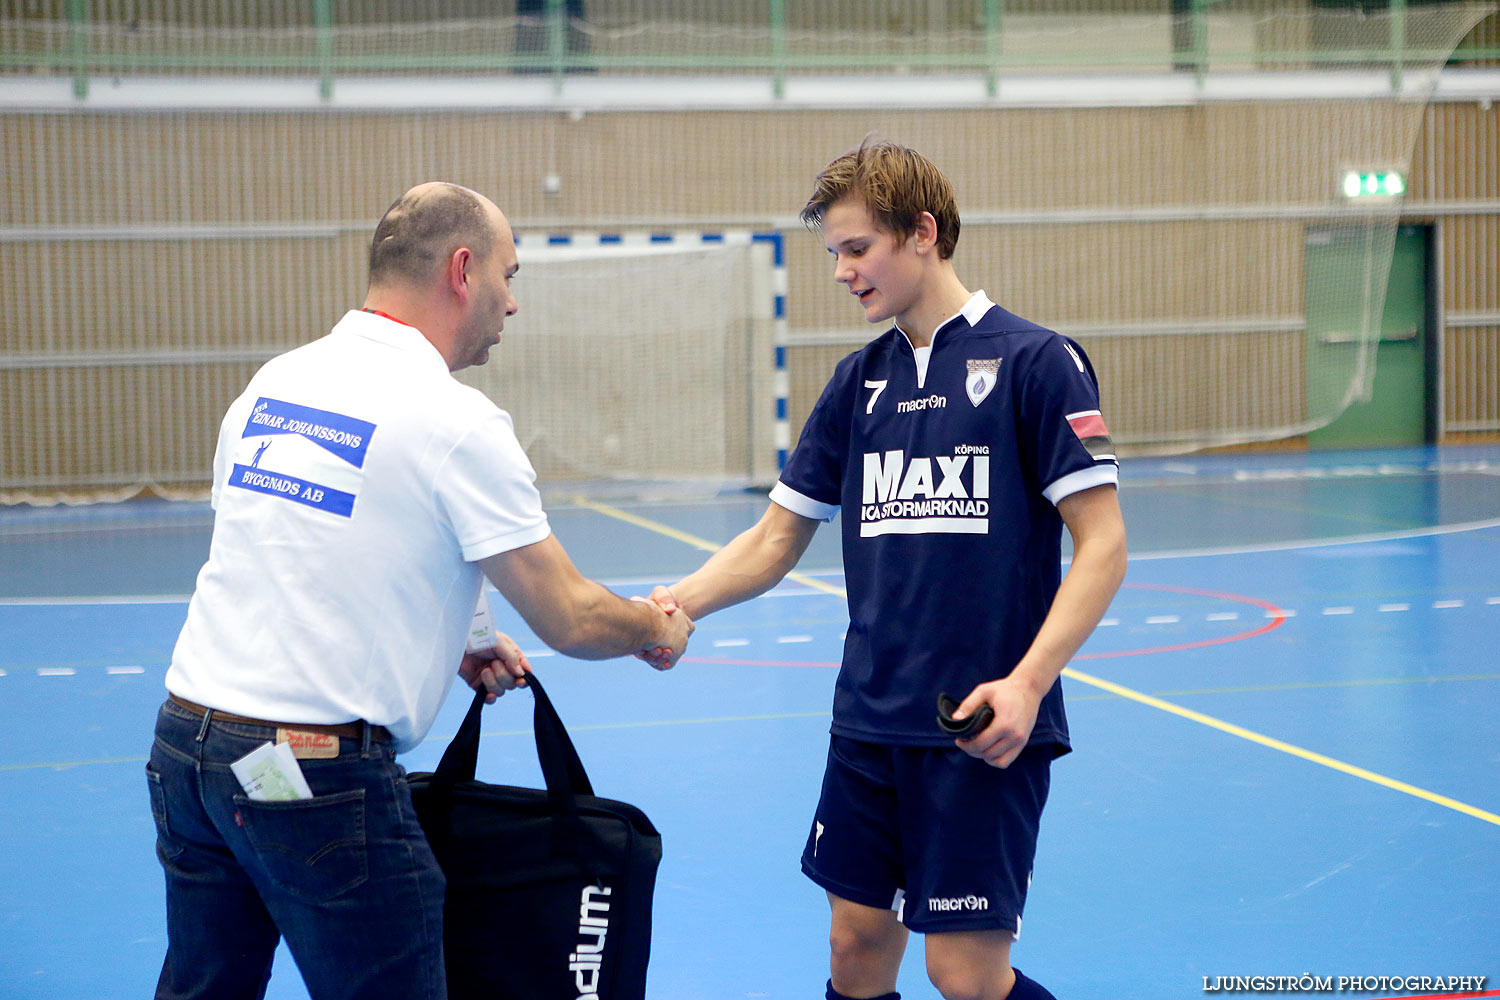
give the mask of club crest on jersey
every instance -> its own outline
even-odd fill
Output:
[[[965,388],[972,405],[976,407],[985,399],[997,383],[998,371],[1002,358],[967,360],[968,373],[966,377]]]

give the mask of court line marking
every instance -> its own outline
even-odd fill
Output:
[[[679,530],[667,525],[617,508],[580,497],[573,497],[575,505],[668,537],[705,552],[717,553],[723,546]],[[794,570],[786,574],[786,578],[821,592],[847,598],[847,592],[842,588],[836,587]]]
[[[1216,548],[1169,550],[1129,555],[1131,562],[1251,554],[1413,539],[1500,528],[1500,518],[1445,525],[1348,536],[1331,539],[1306,539]]]
[[[828,710],[813,712],[782,713],[607,723],[587,725],[568,725],[569,732],[600,731],[694,725],[828,718]],[[148,755],[66,761],[39,762],[20,764],[0,764],[0,772],[47,769],[61,769],[97,765],[143,763],[149,760]],[[534,729],[481,730],[480,738],[495,737],[534,736]],[[456,733],[428,733],[421,744],[450,742]]]
[[[148,756],[91,759],[59,762],[41,762],[22,764],[0,764],[0,772],[44,769],[48,768],[57,769],[96,765],[133,763],[144,763],[150,760]]]
[[[1147,706],[1359,779],[1439,805],[1500,827],[1500,816],[1459,801],[1233,724],[1069,667],[1063,670],[1064,676]],[[579,498],[578,503],[597,512],[684,542],[704,551],[717,552],[722,546],[655,521]],[[1279,626],[1287,619],[1283,612],[1265,628],[1243,635],[1247,638]],[[1429,534],[1442,534],[1474,529],[1473,525],[1431,530]],[[813,583],[821,590],[846,592],[805,578],[797,582]],[[1186,590],[1164,585],[1144,585],[1145,589]],[[1481,527],[1500,527],[1500,520],[1476,523]],[[1251,597],[1250,602],[1267,608],[1269,617],[1272,606]],[[1380,540],[1388,539],[1390,533],[1382,533]],[[1307,547],[1293,544],[1287,548]],[[1364,540],[1378,540],[1371,535]],[[1353,541],[1344,541],[1336,544],[1349,544]]]
[[[0,607],[125,605],[123,606],[141,605],[188,604],[192,595],[90,595],[85,596],[13,597],[0,598]]]
[[[1161,690],[1154,692],[1154,696],[1162,698],[1286,692],[1329,689],[1473,682],[1500,680],[1500,674],[1456,675],[1401,678],[1368,678],[1321,682],[1293,682],[1259,685],[1227,686],[1208,688]],[[1106,693],[1087,695],[1071,695],[1068,702],[1112,700],[1112,696]]]
[[[1459,801],[1256,732],[1068,667],[1065,674],[1075,679],[1117,695],[1260,745],[1340,772],[1459,812],[1500,827],[1500,816]]]

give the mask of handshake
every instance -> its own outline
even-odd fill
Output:
[[[592,623],[582,637],[557,634],[546,628],[538,629],[540,639],[567,655],[588,659],[604,659],[629,653],[662,671],[672,668],[682,656],[695,626],[669,589],[658,586],[649,598],[637,597],[630,599],[647,606],[640,609],[611,595],[618,612],[578,619]],[[532,664],[510,636],[493,628],[486,602],[480,601],[468,646],[457,673],[471,689],[487,691],[486,703],[491,703],[507,691],[524,686]],[[600,629],[601,620],[609,622]]]
[[[663,613],[657,636],[633,655],[660,671],[671,669],[678,661],[685,651],[688,639],[695,630],[695,626],[685,611],[681,609],[674,594],[666,586],[656,586],[649,598],[635,597],[631,600],[651,605]]]

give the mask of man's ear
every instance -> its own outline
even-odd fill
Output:
[[[451,291],[462,301],[467,301],[470,288],[467,272],[472,260],[472,252],[466,247],[460,247],[450,256],[445,269],[445,282]]]

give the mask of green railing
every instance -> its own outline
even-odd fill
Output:
[[[1361,67],[1388,70],[1392,88],[1399,91],[1407,68],[1418,65],[1500,63],[1500,30],[1484,31],[1481,43],[1493,36],[1496,43],[1439,51],[1408,43],[1409,0],[1391,0],[1386,24],[1350,47],[1311,46],[1293,51],[1259,47],[1252,38],[1210,40],[1210,25],[1221,0],[1167,0],[1170,41],[1147,50],[1124,45],[1063,51],[1010,44],[1018,35],[1006,29],[1017,18],[1003,0],[978,0],[979,25],[905,47],[893,58],[888,46],[869,45],[866,52],[846,32],[843,50],[833,43],[809,52],[806,30],[798,38],[789,26],[788,0],[766,0],[766,21],[732,51],[700,49],[664,41],[655,48],[619,52],[575,46],[580,24],[570,19],[567,0],[543,0],[539,19],[508,18],[514,44],[487,48],[458,45],[349,51],[370,27],[336,25],[333,0],[307,0],[304,22],[285,28],[216,29],[210,36],[224,44],[217,47],[192,42],[176,27],[154,38],[95,17],[89,0],[61,0],[64,22],[0,18],[0,73],[36,72],[71,75],[74,96],[86,100],[94,77],[135,73],[209,74],[252,71],[275,75],[316,77],[322,97],[330,98],[339,76],[379,73],[424,74],[529,74],[551,77],[557,90],[571,73],[732,72],[769,75],[780,98],[790,74],[828,72],[896,72],[924,71],[983,75],[990,95],[997,94],[1002,75],[1011,71],[1130,71],[1164,67],[1194,73],[1200,85],[1213,67],[1229,65],[1262,69]],[[19,44],[26,28],[41,44]],[[386,40],[411,26],[386,26]]]

